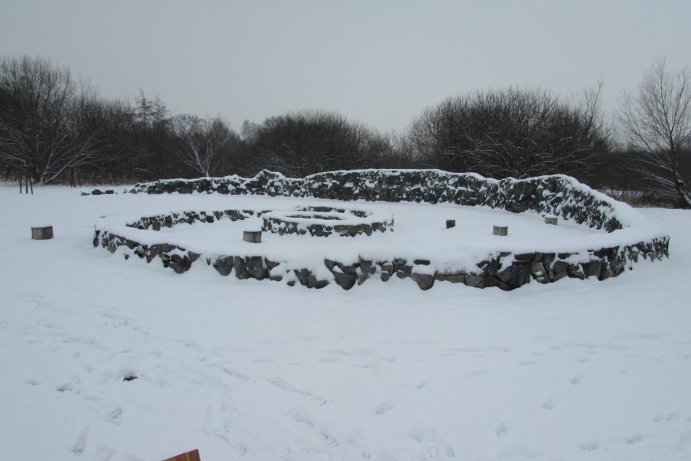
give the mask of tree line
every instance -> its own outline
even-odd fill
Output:
[[[474,172],[494,178],[517,178],[556,173],[569,174],[595,187],[622,194],[634,192],[651,202],[691,208],[688,185],[691,177],[691,77],[688,70],[668,71],[665,61],[656,62],[642,78],[636,94],[626,96],[615,121],[607,119],[600,110],[601,83],[578,96],[566,99],[544,89],[503,88],[451,97],[423,111],[402,134],[385,134],[333,112],[312,109],[270,117],[260,123],[244,122],[238,133],[221,117],[201,117],[191,114],[172,114],[160,99],[147,97],[143,92],[131,101],[104,99],[85,82],[76,82],[69,69],[45,59],[23,56],[0,58],[0,172],[7,180],[18,180],[26,186],[35,183],[126,183],[176,177],[220,176],[231,174],[250,176],[265,168],[299,178],[321,171],[363,168],[435,168],[459,172]]]

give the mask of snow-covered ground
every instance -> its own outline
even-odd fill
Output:
[[[640,211],[671,234],[670,260],[639,263],[634,270],[605,281],[568,279],[547,285],[533,283],[512,292],[441,283],[424,292],[408,280],[370,281],[347,292],[334,285],[321,290],[219,276],[203,264],[182,275],[139,261],[125,261],[91,245],[94,222],[103,214],[145,215],[153,210],[216,209],[224,197],[117,195],[80,197],[76,190],[54,187],[37,188],[35,196],[20,196],[14,186],[0,186],[0,242],[3,256],[0,268],[0,446],[7,460],[157,460],[198,447],[204,460],[526,460],[687,460],[691,458],[691,309],[687,286],[691,277],[691,212],[654,209]],[[30,226],[53,224],[55,240],[30,241]],[[428,205],[416,205],[424,213],[437,213]]]

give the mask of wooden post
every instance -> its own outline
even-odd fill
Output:
[[[508,226],[498,225],[494,225],[493,228],[493,235],[503,236],[507,236],[508,234]]]
[[[201,461],[198,449],[191,450],[193,451],[180,454],[170,458],[166,459],[162,461]]]
[[[243,231],[243,240],[247,242],[254,243],[261,243],[261,241],[262,231],[258,231],[246,230],[247,231]]]
[[[558,223],[558,217],[554,216],[545,216],[545,222],[546,224],[557,225]]]
[[[53,230],[53,226],[45,226],[41,227],[32,227],[31,230],[32,239],[37,240],[42,240],[51,239],[54,237]]]
[[[446,222],[446,227],[447,229],[455,227],[456,223],[455,220],[451,219],[447,219]]]

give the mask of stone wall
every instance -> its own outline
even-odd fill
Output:
[[[326,237],[331,236],[352,237],[360,235],[371,235],[377,232],[385,232],[393,229],[393,218],[375,216],[368,211],[342,208],[309,206],[301,207],[297,211],[288,212],[284,211],[264,213],[262,217],[262,230],[280,235],[289,234],[309,235],[313,237]]]
[[[519,180],[513,179],[496,180],[469,173],[451,173],[438,170],[352,170],[320,173],[303,178],[287,178],[279,173],[262,171],[253,178],[242,178],[238,176],[215,178],[164,180],[148,183],[137,184],[130,192],[155,194],[166,193],[218,193],[235,195],[256,194],[347,200],[439,203],[443,202],[471,206],[482,205],[514,212],[533,211],[557,216],[609,232],[622,228],[622,224],[613,212],[611,201],[597,194],[571,177],[560,175],[544,176]]]
[[[165,243],[148,245],[114,233],[97,229],[94,238],[94,246],[100,246],[114,253],[121,249],[126,260],[135,255],[149,263],[158,258],[164,267],[173,269],[177,273],[186,272],[196,261],[204,261],[224,277],[233,273],[239,279],[249,279],[283,281],[290,285],[301,284],[310,288],[322,288],[333,281],[346,290],[373,277],[385,282],[394,277],[409,278],[415,281],[421,289],[429,289],[437,282],[459,283],[477,288],[498,287],[504,290],[512,290],[534,280],[540,283],[554,282],[566,277],[582,279],[593,277],[602,280],[619,275],[640,260],[658,260],[668,255],[668,238],[655,238],[649,243],[603,248],[582,253],[531,253],[517,254],[502,252],[478,263],[472,270],[448,273],[431,270],[430,261],[421,259],[411,260],[396,258],[381,261],[361,257],[355,262],[345,263],[326,259],[322,262],[331,274],[326,277],[317,275],[318,271],[305,267],[291,267],[289,262],[273,260],[263,256],[250,256],[224,255],[204,256],[179,246]],[[209,219],[245,219],[250,213],[229,210],[205,215],[193,212],[178,214],[179,220],[169,216],[143,218],[145,228],[158,229],[171,226],[171,222],[210,222]]]
[[[414,280],[421,289],[428,289],[438,282],[459,283],[478,288],[493,287],[510,290],[530,282],[549,283],[565,278],[583,279],[593,277],[602,280],[619,275],[640,260],[659,260],[668,256],[669,236],[656,234],[632,244],[608,245],[575,253],[533,252],[518,254],[498,252],[468,269],[450,273],[435,268],[431,261],[422,259],[410,260],[393,257],[382,261],[361,257],[356,261],[323,260],[324,270],[292,266],[290,261],[278,261],[264,256],[222,255],[204,256],[175,245],[165,244],[146,245],[127,237],[97,227],[93,243],[114,253],[121,250],[125,257],[137,256],[149,262],[157,259],[177,273],[186,272],[195,262],[203,261],[223,276],[234,274],[236,278],[282,281],[290,285],[300,284],[312,288],[321,288],[333,282],[347,290],[372,278],[387,281],[394,277]],[[499,181],[472,174],[457,174],[434,170],[361,170],[319,173],[303,179],[286,178],[280,174],[263,171],[253,178],[228,177],[191,180],[169,180],[137,185],[130,192],[137,193],[218,193],[238,195],[253,194],[346,200],[407,201],[433,203],[445,202],[463,205],[483,205],[515,212],[531,211],[557,216],[609,232],[624,228],[625,224],[615,210],[618,203],[593,191],[567,176],[546,176],[521,180],[508,179]],[[133,228],[157,230],[180,223],[210,223],[220,219],[240,220],[252,216],[260,216],[270,210],[223,210],[212,212],[187,212],[145,217],[126,225]]]

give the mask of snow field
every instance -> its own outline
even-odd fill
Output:
[[[198,209],[202,197],[209,210],[229,208],[226,197],[125,195],[81,197],[73,189],[40,187],[34,196],[19,196],[15,187],[0,187],[0,237],[5,258],[0,270],[0,363],[3,373],[0,383],[0,445],[9,460],[156,460],[198,447],[204,460],[397,460],[441,459],[448,460],[685,460],[691,457],[691,305],[686,286],[691,275],[690,213],[681,211],[641,210],[671,234],[670,260],[639,263],[634,270],[605,281],[568,279],[547,285],[533,283],[511,292],[440,283],[424,293],[408,280],[369,281],[351,292],[334,285],[318,290],[219,276],[203,264],[180,276],[156,264],[134,263],[92,247],[93,223],[104,214],[144,216],[154,211]],[[31,241],[30,226],[45,223],[55,226],[55,240]],[[361,204],[392,207],[396,220],[394,238],[404,234],[408,224],[394,204]],[[199,241],[195,225],[172,230],[178,238]],[[420,206],[418,220],[431,225],[438,207]],[[261,197],[241,197],[245,209],[262,203]],[[222,233],[214,231],[202,240],[211,246]],[[509,239],[520,237],[517,225],[509,222]],[[440,234],[449,212],[441,210],[438,222]],[[572,229],[593,238],[592,230]],[[555,228],[540,223],[536,221],[547,233]],[[559,232],[571,231],[560,222]]]

